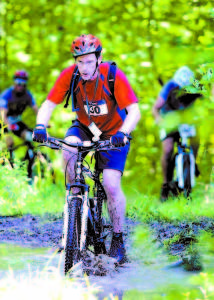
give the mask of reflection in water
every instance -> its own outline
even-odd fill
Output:
[[[22,273],[27,270],[29,271],[28,265],[32,266],[32,271],[37,269],[42,266],[44,267],[47,262],[50,255],[48,252],[48,249],[44,248],[24,248],[16,245],[10,244],[0,244],[0,277],[4,276],[6,270],[7,272],[10,268],[14,271],[22,272]]]
[[[194,276],[194,274],[185,271],[181,268],[167,269],[162,265],[147,265],[138,263],[130,263],[125,267],[119,269],[106,276],[90,276],[89,279],[90,286],[97,287],[98,290],[97,295],[98,299],[116,299],[144,299],[142,295],[148,294],[152,291],[158,290],[161,287],[166,287],[173,284],[190,287],[189,278]],[[63,277],[63,253],[59,254],[50,249],[38,248],[24,248],[10,244],[0,244],[0,278],[6,277],[9,268],[12,268],[14,275],[16,279],[20,278],[20,275],[34,278],[34,274],[38,276],[38,271],[48,270],[51,273],[57,270],[62,281]],[[78,284],[82,284],[87,288],[85,277],[76,278]]]
[[[124,292],[121,290],[115,289],[117,288],[113,288],[106,291],[100,292],[97,295],[98,300],[104,300],[102,299],[110,300],[115,299],[119,300],[123,300],[123,298]]]

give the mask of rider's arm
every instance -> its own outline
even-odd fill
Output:
[[[51,116],[53,111],[56,106],[57,105],[48,99],[44,101],[39,110],[37,116],[37,124],[42,124],[46,127],[47,127]]]
[[[8,99],[10,99],[12,91],[12,89],[10,88],[6,90],[0,95],[0,118],[4,123],[8,125],[7,115],[8,111]]]
[[[7,119],[7,115],[8,109],[2,108],[0,108],[0,118],[3,122],[4,123],[7,125],[9,124]]]
[[[115,83],[115,97],[120,110],[124,110],[125,109],[127,113],[126,117],[122,125],[119,130],[120,131],[125,133],[130,134],[132,130],[134,130],[137,124],[140,119],[140,111],[137,98],[125,74],[119,69],[118,68],[116,72]]]
[[[165,101],[161,96],[159,96],[156,101],[152,109],[152,112],[154,117],[156,121],[157,124],[161,119],[161,117],[159,112],[161,107],[164,105]]]
[[[161,121],[160,109],[163,107],[166,102],[171,91],[172,90],[176,87],[178,87],[178,84],[173,81],[174,80],[169,80],[163,87],[159,94],[159,95],[152,109],[152,112],[156,121],[156,123],[160,123],[158,122]]]
[[[39,106],[35,105],[33,106],[32,107],[32,108],[35,113],[36,116],[38,113],[38,107]]]
[[[141,116],[139,107],[138,103],[134,103],[126,107],[127,113],[128,113],[125,120],[123,124],[119,130],[120,131],[129,134],[134,130],[137,124],[140,119]]]

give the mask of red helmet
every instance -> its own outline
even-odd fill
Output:
[[[100,40],[96,37],[90,34],[86,35],[82,35],[74,40],[71,46],[71,52],[72,52],[74,57],[97,52],[101,52],[102,50],[102,46]]]
[[[23,70],[17,70],[14,74],[13,78],[15,79],[19,79],[28,80],[28,76],[29,77],[27,72]]]

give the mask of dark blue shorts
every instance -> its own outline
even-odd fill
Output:
[[[95,159],[96,157],[96,166],[99,170],[108,169],[112,169],[121,171],[121,173],[123,173],[128,153],[130,148],[130,144],[127,145],[123,147],[118,147],[119,151],[111,150],[103,152],[102,151],[96,152]],[[71,136],[75,136],[79,137],[82,141],[88,141],[88,140],[92,141],[93,136],[89,129],[78,121],[76,119],[74,122],[73,120],[73,125],[69,128],[65,136],[66,137]]]

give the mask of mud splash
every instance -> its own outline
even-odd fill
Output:
[[[62,235],[63,221],[61,216],[55,216],[47,214],[41,217],[28,214],[21,217],[8,217],[0,216],[0,239],[1,243],[13,243],[22,247],[37,248],[51,248],[55,250],[61,246],[61,239]],[[177,256],[181,258],[185,258],[186,252],[190,244],[197,242],[197,236],[201,230],[214,232],[214,220],[209,218],[203,217],[196,222],[184,222],[176,224],[155,221],[148,224],[157,242],[168,250],[169,254],[173,256]],[[127,218],[126,221],[124,231],[125,240],[128,247],[131,243],[130,237],[133,233],[136,226],[140,224],[140,223]],[[107,248],[109,247],[110,237],[107,237]],[[195,270],[197,270],[196,266]]]

